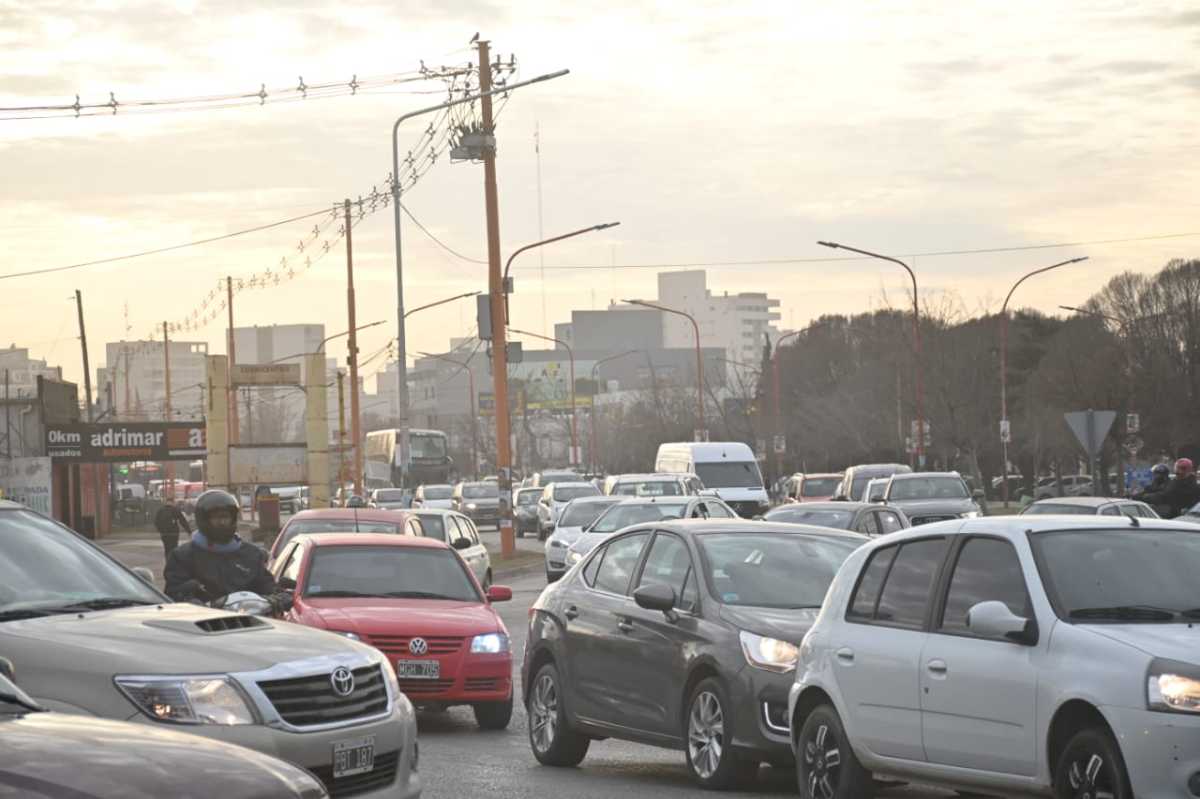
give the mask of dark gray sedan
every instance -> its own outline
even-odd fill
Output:
[[[812,527],[726,519],[722,520],[663,520],[636,524],[603,542],[561,580],[545,589],[532,608],[522,671],[530,744],[537,761],[550,766],[575,766],[585,758],[591,740],[612,737],[683,750],[691,776],[703,787],[727,788],[752,779],[761,762],[790,766],[793,759],[788,730],[787,701],[802,638],[813,623],[831,581],[844,560],[867,539],[858,534]]]
[[[763,517],[766,521],[812,525],[859,532],[869,536],[885,535],[911,526],[906,514],[898,508],[875,503],[859,502],[830,502],[791,503],[773,508]]]

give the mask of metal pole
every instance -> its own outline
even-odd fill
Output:
[[[698,324],[694,316],[683,311],[640,300],[622,300],[627,303],[655,309],[687,318],[693,326],[695,337],[695,346],[697,381],[697,435],[702,435],[704,439],[708,438],[705,426],[704,393],[704,382],[700,332]]]
[[[348,339],[348,364],[349,368],[352,448],[352,472],[355,493],[361,496],[363,492],[363,471],[361,442],[362,438],[357,359],[358,352],[357,341],[355,296],[353,270],[351,201],[347,198],[343,203],[347,266]]]
[[[345,373],[337,369],[338,407],[338,415],[339,425],[338,430],[339,452],[338,487],[340,491],[344,490],[346,481],[345,468],[345,441],[346,435],[344,389],[344,381]]]
[[[786,447],[786,435],[782,421],[780,397],[781,391],[780,358],[782,344],[789,338],[798,336],[804,330],[797,330],[786,334],[777,339],[772,355],[773,367],[773,413],[775,421],[777,435],[784,435]],[[783,453],[776,450],[776,465],[777,477],[782,477],[783,470],[782,465]]]
[[[5,390],[5,414],[6,436],[6,459],[11,460],[12,456],[11,440],[12,434],[11,426],[10,385],[10,370],[6,368],[4,380]]]
[[[86,415],[89,423],[94,421],[94,406],[92,401],[90,369],[81,291],[76,289],[75,294],[76,299],[84,375]],[[99,538],[100,534],[101,521],[102,487],[100,483],[98,470],[93,465],[92,476],[94,509],[92,538]]]
[[[169,350],[169,331],[168,322],[163,321],[164,370],[164,421],[169,422],[171,417],[172,408],[171,403],[170,363]],[[166,498],[173,502],[175,493],[174,478],[174,462],[167,462],[166,467]]]
[[[236,351],[234,330],[232,277],[227,276],[228,346],[228,369],[229,369],[227,402],[229,406],[229,444],[237,444],[240,439],[240,427],[234,375],[236,360]]]

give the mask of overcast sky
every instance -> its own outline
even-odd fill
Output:
[[[549,324],[622,296],[653,296],[655,269],[611,269],[612,265],[823,258],[820,238],[896,254],[1200,233],[1200,10],[1188,2],[809,2],[489,2],[309,2],[0,0],[0,107],[60,102],[170,98],[337,80],[467,61],[469,38],[479,30],[505,58],[516,53],[522,78],[569,67],[572,75],[513,93],[499,120],[499,186],[504,252],[538,237],[534,126],[541,126],[545,234],[614,219],[622,226],[547,249],[544,285],[535,253],[516,262],[513,325],[539,331],[545,294]],[[0,122],[0,274],[120,255],[264,224],[367,192],[390,170],[389,131],[397,115],[435,101],[439,95],[378,94],[192,113]],[[126,304],[132,338],[191,313],[222,275],[247,276],[294,255],[311,221],[206,246],[56,275],[0,280],[0,344],[25,346],[80,378],[72,290],[83,290],[94,366],[103,361],[102,343],[124,336]],[[996,309],[1014,280],[1028,270],[1079,254],[1092,260],[1026,283],[1015,303],[1047,310],[1081,301],[1118,271],[1154,271],[1170,258],[1200,256],[1200,236],[985,255],[916,258],[923,293],[950,292],[970,310]],[[708,282],[715,291],[766,291],[782,300],[783,326],[797,326],[824,312],[856,312],[903,300],[903,272],[885,263],[853,262],[712,267]],[[439,162],[405,198],[411,211],[444,242],[473,260],[486,257],[481,165]],[[346,329],[344,254],[339,250],[286,286],[241,294],[235,302],[237,324],[323,322],[330,333]],[[358,319],[390,323],[363,333],[362,350],[376,352],[394,332],[395,284],[390,210],[370,216],[355,230]],[[486,267],[450,256],[407,222],[403,233],[408,307],[486,286]],[[460,302],[410,318],[409,351],[445,349],[449,337],[474,333],[474,305]],[[199,336],[223,352],[223,328],[217,322]],[[405,149],[419,142],[423,122],[400,130]]]

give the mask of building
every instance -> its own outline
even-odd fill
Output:
[[[7,391],[9,399],[37,396],[37,380],[39,376],[55,380],[62,380],[62,367],[50,367],[45,360],[29,358],[29,349],[16,347],[15,344],[7,348],[0,349],[0,393]]]
[[[169,351],[171,396],[171,419],[200,419],[204,416],[207,381],[207,363],[208,347],[207,342],[169,341],[169,350],[164,350],[164,342],[155,340],[109,342],[105,346],[106,355],[105,366],[97,369],[97,404],[114,418],[130,421],[166,421],[166,359],[163,354]]]

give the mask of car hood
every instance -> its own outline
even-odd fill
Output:
[[[66,797],[77,799],[155,799],[167,796],[194,799],[219,795],[224,799],[260,799],[265,796],[312,798],[324,795],[315,779],[296,767],[254,751],[217,742],[207,738],[146,725],[138,725],[64,714],[44,712],[0,720],[0,734],[5,744],[0,750],[0,793],[7,787],[20,789],[20,795]]]
[[[890,505],[901,508],[908,516],[927,514],[947,515],[952,514],[958,515],[970,512],[976,512],[980,509],[972,499],[929,499],[927,500],[889,500]]]
[[[362,645],[296,625],[265,618],[250,617],[190,604],[168,604],[38,618],[0,623],[0,650],[16,662],[18,674],[33,674],[44,668],[61,667],[64,662],[89,663],[88,672],[159,674],[215,673],[255,671],[304,657],[345,654],[363,650]],[[230,618],[237,620],[253,619],[253,627],[222,632],[206,632],[197,623]]]
[[[303,599],[305,607],[323,626],[345,632],[353,632],[366,638],[420,634],[434,636],[468,636],[505,630],[504,626],[489,604],[445,600],[366,598]]]
[[[564,527],[556,527],[555,532],[551,535],[548,542],[557,540],[565,546],[570,546],[580,539],[583,534],[583,528],[578,526]]]
[[[1152,658],[1162,658],[1200,665],[1200,658],[1197,654],[1197,645],[1200,641],[1200,628],[1193,627],[1194,623],[1149,624],[1101,624],[1077,625],[1095,634],[1140,650]]]
[[[785,609],[722,605],[719,616],[725,621],[747,632],[774,638],[799,645],[803,638],[815,622],[819,608]]]
[[[582,555],[586,554],[615,533],[593,533],[587,532],[580,535],[570,547],[570,551],[577,552]]]

